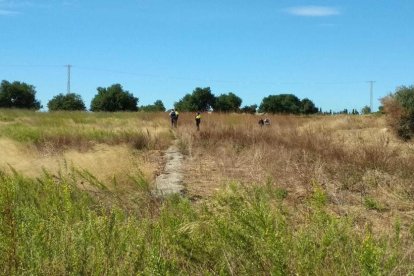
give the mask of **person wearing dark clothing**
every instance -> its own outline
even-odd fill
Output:
[[[176,112],[173,108],[169,114],[171,121],[171,126],[173,127],[177,127],[178,116],[178,112]]]
[[[262,119],[261,118],[258,122],[259,126],[262,127],[263,127],[264,123],[264,120]]]

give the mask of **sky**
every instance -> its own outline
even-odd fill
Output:
[[[88,107],[97,92],[96,87],[107,87],[117,82],[139,99],[139,105],[146,105],[160,99],[167,108],[197,87],[209,87],[216,96],[231,91],[243,99],[242,105],[260,104],[265,96],[292,93],[301,99],[308,98],[324,110],[361,109],[370,103],[370,81],[375,81],[373,88],[373,110],[377,110],[381,98],[394,91],[398,86],[414,84],[414,0],[327,0],[323,1],[275,0],[125,0],[119,1],[99,0],[0,0],[0,80],[25,82],[36,86],[36,96],[44,106],[57,94],[67,92],[67,64],[71,65],[71,92],[80,94]]]

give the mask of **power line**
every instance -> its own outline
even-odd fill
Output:
[[[103,68],[89,67],[73,65],[64,65],[67,69],[68,73],[67,72],[68,77],[67,92],[70,93],[70,86],[71,68],[77,67],[77,69],[91,71],[133,76],[148,78],[159,79],[165,79],[185,81],[192,81],[210,83],[243,83],[254,84],[256,83],[272,85],[301,85],[318,86],[337,85],[360,84],[367,82],[361,80],[349,81],[292,81],[271,81],[249,80],[244,79],[240,80],[198,78],[171,76],[155,74],[141,73]],[[18,65],[10,65],[0,64],[0,67],[61,67],[62,65],[26,65],[22,64]]]
[[[0,64],[0,67],[24,67],[28,68],[33,67],[60,67],[63,65],[50,65],[52,64],[47,65],[43,65],[35,64],[37,65],[29,64]]]

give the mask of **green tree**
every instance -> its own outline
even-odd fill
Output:
[[[174,104],[175,109],[182,111],[197,111],[197,106],[193,104],[192,98],[191,94],[186,94],[184,97]]]
[[[318,113],[318,109],[315,105],[310,99],[306,98],[305,98],[301,100],[301,106],[300,113],[303,114],[313,114]],[[322,114],[322,111],[321,112]]]
[[[398,103],[399,103],[406,113],[410,114],[414,114],[414,85],[410,85],[412,86],[401,86],[397,88],[393,96]]]
[[[363,107],[361,111],[362,114],[366,115],[371,113],[371,108],[370,107],[366,105],[366,106]]]
[[[411,139],[414,133],[414,85],[409,86],[401,86],[397,88],[395,92],[381,99],[382,104],[384,112],[388,115],[387,118],[389,124],[391,128],[395,131],[398,136],[404,140],[408,140]]]
[[[137,111],[138,98],[133,96],[129,91],[124,90],[120,84],[114,84],[107,88],[97,87],[98,94],[92,99],[91,106],[91,111],[105,111],[109,112],[122,111]]]
[[[213,107],[214,111],[225,112],[235,112],[239,111],[242,101],[242,99],[230,91],[228,94],[223,94],[217,97],[215,100]]]
[[[244,113],[255,114],[257,109],[257,105],[255,104],[251,105],[247,106],[247,105],[241,108],[240,111]]]
[[[351,114],[354,115],[359,115],[359,113],[357,109],[352,109]]]
[[[146,112],[164,112],[166,109],[162,101],[161,100],[157,100],[151,105],[143,106],[139,109]]]
[[[301,102],[298,97],[292,94],[282,94],[278,95],[270,95],[267,97],[263,98],[262,102],[259,108],[259,112],[277,113],[298,114],[300,113],[302,107]]]
[[[36,92],[34,86],[21,82],[16,81],[11,83],[3,79],[0,86],[0,108],[16,108],[33,109],[37,110],[42,107],[39,101],[35,98]]]
[[[198,111],[207,111],[211,109],[214,105],[216,97],[212,93],[210,87],[203,88],[197,87],[191,94],[187,94],[180,100],[174,105],[177,110],[184,111],[189,111],[193,112]]]
[[[47,104],[49,111],[57,111],[61,110],[68,111],[85,111],[86,107],[80,95],[74,93],[64,94],[62,93],[58,95],[53,97]]]

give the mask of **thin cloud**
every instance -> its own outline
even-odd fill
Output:
[[[294,7],[291,7],[285,10],[289,13],[289,14],[297,16],[314,17],[318,17],[335,16],[340,14],[340,13],[339,9],[333,7],[321,6],[298,6]]]
[[[8,16],[17,15],[21,13],[17,11],[7,10],[0,9],[0,16]]]
[[[11,16],[20,14],[21,12],[17,10],[17,6],[15,1],[13,0],[0,0],[0,16]]]

